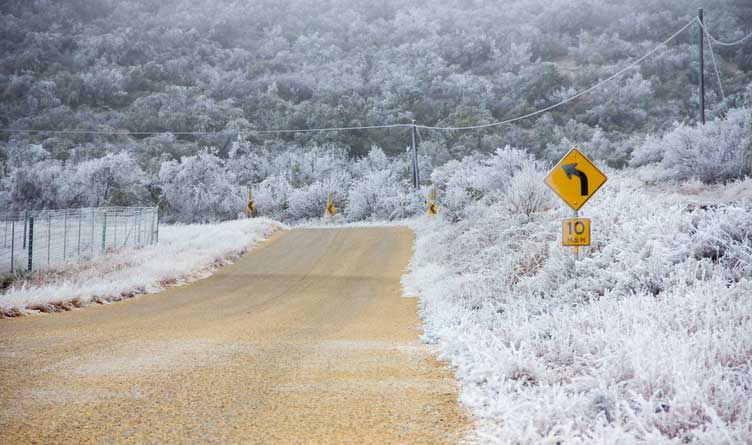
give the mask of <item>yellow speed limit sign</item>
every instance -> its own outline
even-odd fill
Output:
[[[589,246],[591,239],[591,221],[587,218],[571,218],[562,220],[562,244],[565,246]]]

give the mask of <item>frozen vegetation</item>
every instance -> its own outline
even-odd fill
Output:
[[[419,135],[420,191],[412,189],[407,128],[318,133],[260,133],[255,130],[418,123],[439,126],[468,126],[501,121],[550,106],[606,78],[650,50],[693,17],[695,6],[683,0],[604,0],[416,1],[306,0],[239,2],[192,0],[71,1],[15,0],[0,5],[0,127],[47,131],[0,134],[0,211],[95,206],[158,205],[164,222],[183,224],[163,226],[159,245],[113,253],[82,264],[26,276],[0,296],[0,315],[59,310],[120,299],[202,277],[283,226],[268,219],[234,221],[251,190],[260,216],[303,226],[320,223],[330,193],[340,213],[328,224],[410,223],[417,235],[415,255],[405,282],[406,293],[419,296],[426,336],[456,368],[465,402],[478,417],[478,441],[506,443],[752,443],[752,146],[752,39],[735,46],[706,46],[707,125],[696,125],[698,102],[697,30],[694,25],[638,66],[580,99],[514,124],[468,131],[422,131]],[[574,144],[607,169],[610,180],[581,213],[593,219],[593,243],[577,262],[560,245],[560,219],[572,215],[542,183],[543,174]],[[752,21],[749,0],[705,0],[707,24],[721,41],[741,39]],[[436,186],[441,213],[434,220],[424,216],[427,195]],[[724,100],[713,76],[711,50],[726,91]]]
[[[276,231],[284,228],[281,224],[265,219],[231,221],[210,225],[169,225],[161,227],[159,244],[142,247],[130,248],[94,258],[88,261],[55,269],[36,272],[17,283],[0,295],[0,316],[13,316],[36,312],[52,312],[80,307],[93,302],[104,303],[115,301],[141,294],[157,292],[170,286],[182,284],[205,277],[218,267],[234,260],[242,253],[250,249]]]
[[[349,207],[347,219],[398,218],[410,213],[412,197],[385,203],[372,195],[375,188],[397,197],[409,175],[406,168],[362,172],[343,166],[367,157],[373,146],[406,165],[405,148],[410,142],[407,128],[317,133],[255,133],[262,130],[416,123],[440,126],[478,125],[513,118],[556,103],[603,80],[646,53],[693,18],[697,6],[684,0],[507,0],[503,2],[470,0],[367,1],[363,0],[267,0],[219,3],[207,0],[68,0],[11,0],[0,2],[0,127],[40,131],[36,133],[0,133],[0,208],[17,210],[98,206],[159,205],[165,222],[213,222],[235,217],[248,189],[258,188],[261,215],[289,219],[308,219],[334,190],[341,208]],[[615,168],[629,164],[634,151],[673,130],[672,146],[680,147],[689,124],[698,120],[697,28],[693,25],[649,59],[592,93],[550,111],[509,125],[464,132],[422,131],[423,178],[429,178],[431,166],[508,146],[525,148],[540,160],[555,161],[573,144],[582,144],[591,156]],[[706,46],[707,116],[712,120],[747,104],[752,78],[752,39],[732,47]],[[703,0],[708,28],[718,39],[729,41],[743,37],[752,22],[749,0]],[[711,49],[715,55],[726,94],[723,101],[712,64]],[[677,159],[667,155],[662,162],[672,165]],[[732,169],[721,172],[726,177],[739,173]],[[94,133],[56,133],[41,130],[88,132]],[[696,174],[678,171],[676,177]]]
[[[554,444],[591,443],[750,443],[752,439],[752,273],[752,180],[748,179],[710,187],[699,182],[651,185],[636,177],[654,178],[655,170],[609,171],[612,178],[580,214],[593,220],[593,243],[575,263],[571,248],[561,248],[561,218],[571,216],[571,210],[551,200],[541,181],[545,171],[524,164],[512,167],[505,180],[498,181],[489,200],[467,204],[460,211],[465,217],[456,223],[425,217],[410,223],[417,233],[416,252],[404,281],[406,295],[419,295],[426,342],[436,344],[442,356],[454,365],[462,388],[461,400],[471,408],[478,420],[477,440],[486,443]],[[464,180],[463,171],[457,169],[445,181]],[[522,189],[529,207],[515,204]]]

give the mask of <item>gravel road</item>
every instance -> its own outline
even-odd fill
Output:
[[[157,294],[63,313],[0,320],[0,441],[4,443],[377,443],[457,443],[472,426],[469,416],[457,403],[457,387],[450,371],[419,342],[420,328],[415,299],[401,297],[400,277],[412,253],[413,235],[407,228],[348,228],[340,229],[300,229],[280,233],[209,278]]]

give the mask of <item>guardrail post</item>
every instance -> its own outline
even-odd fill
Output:
[[[33,250],[34,228],[34,217],[32,216],[28,218],[28,244],[27,242],[28,250],[28,270],[30,273],[33,269]],[[25,225],[26,227],[26,220]]]

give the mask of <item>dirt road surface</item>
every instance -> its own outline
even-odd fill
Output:
[[[405,228],[298,229],[281,233],[207,279],[156,294],[65,313],[0,320],[0,442],[5,443],[353,443],[457,443],[469,428],[470,420],[457,403],[457,388],[450,371],[419,342],[420,327],[415,299],[401,297],[400,277],[411,255],[413,234]]]

